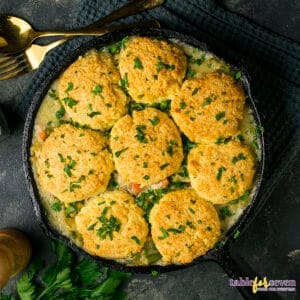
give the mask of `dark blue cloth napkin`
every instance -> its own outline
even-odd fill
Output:
[[[257,100],[257,107],[262,117],[262,122],[265,129],[265,137],[267,149],[266,171],[265,180],[260,195],[262,204],[270,194],[282,176],[295,161],[299,150],[299,130],[300,116],[299,112],[300,100],[300,48],[299,44],[271,32],[234,13],[228,12],[211,0],[191,0],[187,1],[175,0],[170,0],[160,7],[127,19],[133,21],[144,19],[158,19],[163,27],[191,35],[207,44],[214,52],[223,58],[239,66],[244,66],[251,78],[253,95]],[[59,47],[50,53],[35,75],[25,97],[19,102],[18,109],[21,116],[25,117],[28,107],[37,88],[56,65],[63,59],[61,54],[76,48],[85,38],[78,38]],[[78,8],[78,15],[72,27],[81,27],[87,25],[125,3],[127,1],[89,0],[84,0]]]

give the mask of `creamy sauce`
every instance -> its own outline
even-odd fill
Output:
[[[76,227],[74,218],[83,205],[85,200],[78,203],[66,206],[59,202],[57,198],[45,191],[39,184],[38,186],[41,197],[42,204],[46,211],[48,219],[55,228],[64,235],[68,237],[80,247],[82,246],[82,239],[76,232]],[[38,183],[35,168],[35,157],[34,153],[40,149],[42,141],[39,135],[40,130],[44,130],[48,133],[60,125],[60,120],[71,121],[67,114],[58,120],[57,113],[61,108],[60,100],[56,97],[55,92],[57,85],[57,81],[54,81],[48,93],[44,99],[37,114],[35,122],[31,151],[32,155],[32,164],[36,181]],[[206,73],[217,71],[221,71],[226,73],[230,73],[230,67],[222,60],[209,53],[200,50],[175,40],[171,41],[177,43],[190,58],[189,68],[193,74],[194,79]],[[224,237],[226,233],[238,219],[251,200],[255,191],[255,182],[249,196],[244,199],[236,200],[224,205],[215,205],[220,217],[222,232]],[[249,145],[255,154],[259,163],[261,157],[259,141],[255,141],[257,134],[257,127],[250,107],[246,104],[245,106],[243,119],[240,125],[240,133],[243,138],[245,144]],[[147,265],[153,262],[157,265],[163,264],[150,236],[149,237],[143,251],[127,259],[117,260],[120,262],[129,265]],[[139,198],[142,194],[151,191],[165,188],[164,184],[160,183],[146,187],[136,195],[123,181],[120,176],[115,173],[112,177],[111,183],[107,190],[114,189],[114,181],[119,188],[130,192]],[[176,175],[171,176],[171,180],[183,183],[189,185],[189,178],[182,175],[185,171],[185,164]]]

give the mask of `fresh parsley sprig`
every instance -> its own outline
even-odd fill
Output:
[[[75,253],[62,243],[58,242],[53,242],[52,247],[56,257],[56,262],[43,272],[43,264],[41,260],[37,260],[31,263],[28,270],[17,282],[17,287],[18,299],[25,300],[45,300],[102,299],[108,300],[111,299],[125,299],[126,293],[120,289],[120,285],[129,278],[132,274],[110,270],[106,267],[103,272],[100,272],[98,264],[90,259],[86,258],[82,258],[77,262]],[[5,294],[0,292],[0,300],[15,300],[14,296]]]

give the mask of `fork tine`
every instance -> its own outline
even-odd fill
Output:
[[[24,74],[28,72],[28,67],[25,65],[21,66],[19,66],[19,67],[15,69],[10,72],[8,72],[0,74],[0,81],[12,78],[17,76],[20,75]]]
[[[9,68],[14,65],[24,63],[22,62],[26,62],[26,57],[24,55],[20,55],[18,56],[14,56],[10,57],[5,60],[1,61],[0,59],[0,75],[5,69]]]
[[[3,62],[9,59],[14,58],[20,58],[24,56],[24,54],[22,51],[21,53],[13,54],[1,54],[0,52],[0,62]]]
[[[26,62],[22,61],[15,60],[17,61],[13,61],[11,64],[4,66],[6,67],[1,68],[0,66],[0,75],[10,72],[14,71],[14,70],[19,68],[20,67],[27,67]]]
[[[24,52],[23,52],[13,55],[1,55],[0,58],[0,80],[5,80],[25,73],[31,70]]]

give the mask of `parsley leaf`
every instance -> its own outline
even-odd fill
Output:
[[[80,282],[84,285],[88,285],[92,284],[96,281],[97,281],[101,274],[98,264],[90,259],[87,258],[83,258],[76,267],[75,270],[79,276],[80,280]]]
[[[218,172],[216,176],[217,180],[219,180],[220,181],[222,177],[222,173],[227,170],[226,169],[226,168],[222,166],[222,168],[221,166],[218,170]]]
[[[143,69],[143,66],[141,61],[137,56],[134,60],[134,69]]]
[[[99,83],[98,85],[96,85],[92,91],[92,92],[94,96],[99,95],[101,94],[103,89],[101,85],[100,87]]]
[[[215,116],[216,120],[218,121],[223,118],[225,117],[225,112],[219,112],[221,113],[217,113]]]
[[[119,157],[122,153],[129,149],[128,147],[122,149],[118,151],[117,151],[114,153],[115,157]]]
[[[35,299],[36,295],[36,287],[34,284],[33,280],[36,275],[38,270],[41,266],[42,262],[40,260],[36,260],[38,261],[33,262],[30,267],[28,271],[17,281],[17,290],[21,300],[26,300]]]
[[[63,106],[57,111],[56,111],[55,115],[57,119],[61,119],[65,114],[65,108]]]
[[[67,89],[66,88],[65,93],[67,93],[72,90],[73,90],[74,86],[72,82],[68,82]]]
[[[63,98],[62,100],[67,106],[71,108],[77,104],[78,102],[78,101],[70,97],[65,97],[67,98]]]

